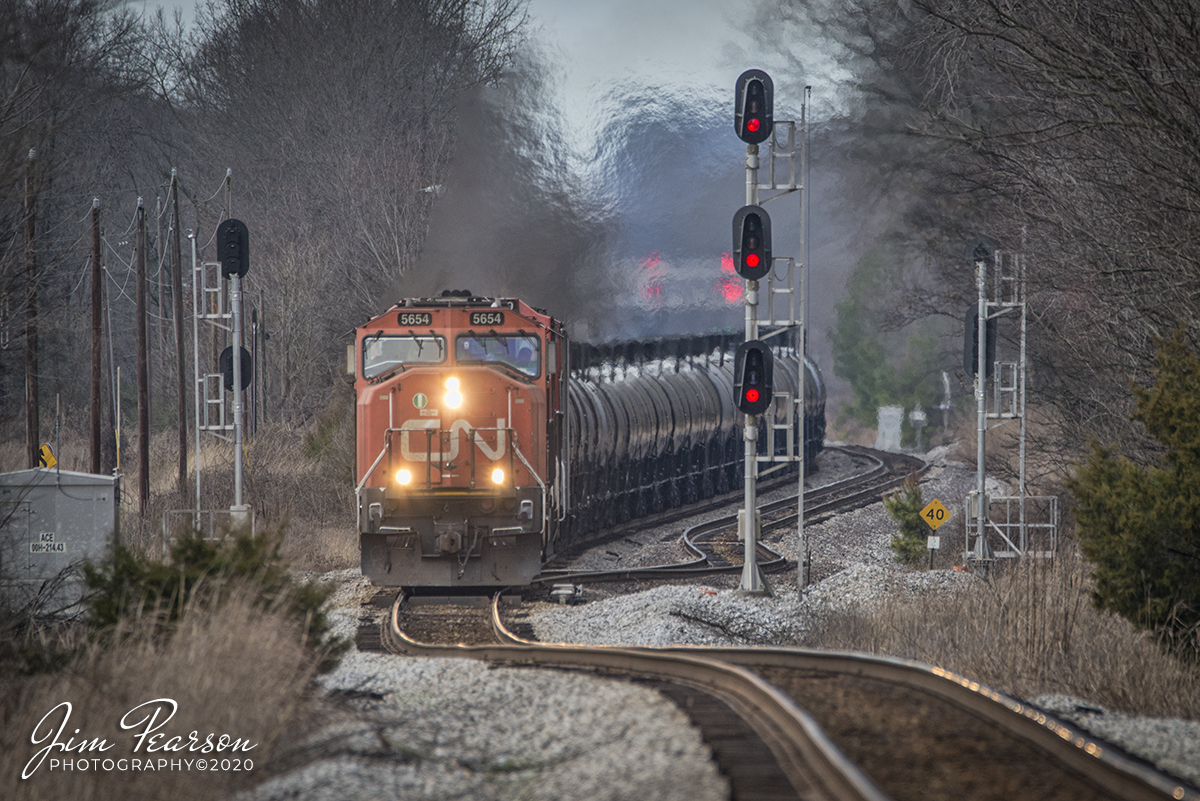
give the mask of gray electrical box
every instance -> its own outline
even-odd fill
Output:
[[[0,475],[0,591],[9,603],[19,607],[41,595],[44,612],[62,609],[78,601],[83,591],[81,575],[68,569],[84,559],[100,560],[117,532],[119,485],[117,477],[39,468]]]

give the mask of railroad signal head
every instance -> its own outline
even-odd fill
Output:
[[[225,347],[218,357],[218,367],[223,376],[223,383],[227,391],[233,391],[234,387],[233,362],[233,347]],[[240,374],[241,391],[247,390],[251,382],[253,367],[251,354],[246,348],[241,347]]]
[[[773,82],[769,75],[762,70],[750,69],[738,77],[736,84],[735,119],[735,130],[738,137],[748,144],[757,144],[766,140],[771,134],[773,126]]]
[[[735,269],[740,276],[748,280],[758,280],[767,275],[772,268],[771,227],[770,217],[764,209],[758,206],[751,205],[740,208],[733,218],[733,259]]]
[[[968,309],[965,315],[964,330],[964,371],[969,375],[974,376],[978,375],[978,306],[972,305]],[[994,371],[997,329],[997,318],[991,318],[986,321],[985,328],[985,378],[991,378]]]
[[[973,266],[977,261],[990,262],[992,259],[997,249],[997,243],[991,238],[987,236],[980,236],[971,240],[966,247],[965,254],[969,266]]]
[[[221,273],[223,278],[228,278],[235,274],[240,278],[245,276],[248,270],[248,228],[242,221],[234,219],[227,219],[218,225],[217,234],[218,257],[221,264]]]
[[[745,414],[760,415],[769,407],[772,399],[773,355],[769,347],[761,341],[751,340],[740,345],[735,355],[735,401],[738,409]]]

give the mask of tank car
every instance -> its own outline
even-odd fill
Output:
[[[741,488],[744,467],[743,416],[734,405],[733,353],[742,336],[710,335],[598,346],[575,346],[572,351],[572,376],[568,391],[569,463],[572,535],[582,534]],[[776,360],[775,393],[779,402],[759,427],[759,455],[789,453],[789,438],[803,436],[806,470],[813,470],[825,436],[825,388],[817,367],[806,356],[803,412],[784,407],[787,396],[796,397],[799,376],[795,351],[784,348]]]
[[[602,346],[571,345],[560,322],[519,300],[448,293],[438,298],[408,299],[357,329],[354,362],[356,395],[358,521],[363,572],[375,585],[417,587],[504,586],[528,583],[555,551],[598,530],[740,487],[742,471],[741,416],[734,408],[732,354],[740,337],[708,336]],[[783,449],[789,432],[804,432],[806,463],[813,466],[824,437],[824,388],[816,368],[805,358],[806,382],[802,415],[794,404],[760,429],[760,453]],[[795,394],[798,363],[793,353],[777,360],[775,392]]]

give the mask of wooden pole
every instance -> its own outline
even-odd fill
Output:
[[[136,244],[136,327],[138,415],[139,461],[139,513],[144,516],[149,495],[149,454],[150,420],[148,376],[147,286],[146,263],[146,239],[145,210],[142,198],[138,198]]]
[[[187,486],[187,439],[188,435],[186,402],[185,357],[185,340],[183,322],[184,312],[178,186],[176,170],[172,169],[171,191],[172,213],[171,247],[172,265],[172,287],[178,402],[177,406],[179,443],[178,480],[177,487],[181,498],[186,498]]]
[[[157,263],[157,276],[156,280],[157,290],[157,313],[154,317],[152,323],[148,320],[148,325],[153,325],[153,356],[150,366],[149,390],[151,394],[151,407],[155,393],[153,385],[156,379],[159,383],[159,389],[165,391],[164,382],[166,346],[165,329],[166,310],[165,301],[165,289],[163,272],[165,268],[165,246],[163,234],[163,199],[156,195],[154,256]]]
[[[102,447],[101,428],[102,340],[102,296],[103,280],[101,266],[100,200],[95,197],[91,214],[92,256],[91,274],[92,334],[91,364],[90,429],[90,469],[93,474],[99,474],[101,470],[101,453]]]
[[[26,374],[26,438],[28,467],[32,469],[39,466],[38,345],[37,317],[38,313],[36,239],[36,149],[31,149],[28,155],[25,190],[25,251],[26,285],[25,311],[26,325],[25,360]]]

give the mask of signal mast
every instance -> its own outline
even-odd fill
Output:
[[[745,460],[744,507],[739,513],[739,536],[744,539],[745,559],[739,592],[756,595],[771,595],[757,562],[757,549],[761,528],[756,499],[759,462],[774,464],[767,472],[781,468],[784,463],[798,463],[799,473],[797,546],[800,589],[807,584],[806,550],[803,529],[804,426],[796,432],[796,419],[803,419],[804,385],[804,280],[794,258],[778,258],[773,255],[771,217],[760,204],[759,189],[783,189],[765,202],[799,190],[801,199],[800,234],[801,268],[807,270],[807,146],[797,147],[797,124],[788,120],[777,127],[786,130],[786,143],[777,142],[777,128],[773,114],[773,81],[765,71],[751,68],[740,75],[735,84],[734,133],[746,144],[746,204],[733,215],[732,246],[734,269],[745,282],[745,342],[738,348],[735,360],[735,405],[745,415],[743,431]],[[796,397],[773,392],[774,355],[765,339],[795,331],[798,384]],[[760,281],[766,279],[767,312],[761,324],[772,329],[760,340]],[[759,183],[759,144],[768,142],[767,164],[769,175],[767,183]],[[766,415],[768,445],[766,455],[758,455],[759,417]],[[775,454],[776,432],[786,433],[787,454]],[[776,160],[785,161],[789,167],[786,181],[776,180]],[[799,125],[802,143],[807,139],[804,104]],[[787,264],[786,276],[778,278],[775,272],[776,260]],[[784,308],[776,315],[776,300]]]

